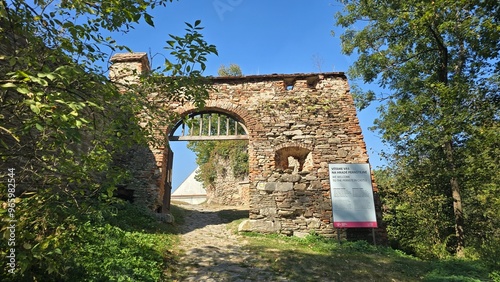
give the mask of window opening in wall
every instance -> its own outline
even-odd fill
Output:
[[[307,80],[307,87],[310,88],[315,89],[317,84],[319,80],[319,77],[318,76],[314,76],[312,77],[308,77]]]
[[[284,79],[284,85],[286,90],[288,91],[293,90],[295,82],[296,81],[292,78],[293,79]]]
[[[289,169],[294,173],[305,171],[310,171],[312,168],[312,155],[310,150],[304,148],[298,147],[286,147],[279,150],[275,152],[275,165],[276,169],[286,170]]]

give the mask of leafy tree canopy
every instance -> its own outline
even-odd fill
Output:
[[[166,48],[171,56],[165,60],[165,66],[141,76],[141,83],[118,87],[105,76],[107,70],[102,67],[111,52],[128,49],[117,44],[111,35],[115,32],[126,32],[142,21],[155,25],[149,9],[167,5],[170,1],[158,0],[124,1],[120,0],[102,1],[13,1],[0,1],[0,142],[0,178],[5,180],[9,173],[16,183],[4,181],[0,183],[0,212],[2,216],[2,237],[6,238],[10,235],[5,215],[11,212],[16,220],[16,259],[15,271],[3,264],[1,276],[23,281],[121,280],[120,274],[111,270],[93,278],[83,275],[99,268],[93,257],[93,252],[118,256],[116,246],[120,246],[121,252],[131,254],[121,261],[108,258],[117,269],[127,269],[128,278],[158,280],[162,272],[163,261],[142,261],[134,266],[130,262],[148,247],[132,248],[123,231],[109,226],[102,214],[113,215],[113,203],[117,201],[112,196],[117,187],[131,182],[132,174],[120,161],[129,149],[161,141],[150,138],[162,124],[153,121],[160,120],[168,122],[169,114],[161,106],[170,101],[193,101],[201,105],[208,93],[202,74],[208,54],[216,54],[216,47],[205,42],[201,33],[200,21],[187,25],[185,36],[169,35]],[[10,247],[7,240],[0,240],[0,255],[5,258]],[[101,245],[103,239],[110,231],[117,242]],[[149,114],[146,118],[138,114],[146,110]],[[151,268],[146,271],[141,270],[146,265]],[[10,193],[7,188],[15,189]]]
[[[469,181],[475,177],[475,165],[467,161],[473,149],[486,154],[496,143],[491,139],[483,144],[482,149],[477,147],[477,140],[485,137],[484,133],[492,128],[498,128],[500,101],[499,89],[500,83],[500,4],[496,1],[441,0],[429,1],[414,0],[410,1],[356,1],[341,1],[345,6],[344,11],[336,15],[336,24],[347,29],[341,36],[343,52],[349,54],[357,53],[359,57],[350,69],[348,74],[353,78],[359,78],[368,83],[377,83],[383,88],[389,89],[391,93],[384,96],[370,91],[354,93],[356,100],[361,110],[374,100],[380,100],[386,102],[379,108],[380,118],[375,121],[375,128],[380,131],[384,140],[394,147],[391,163],[397,168],[397,173],[409,189],[423,189],[422,202],[435,194],[434,203],[443,208],[442,212],[450,215],[435,222],[440,225],[439,237],[442,242],[447,241],[458,255],[463,255],[466,238],[473,239],[474,235],[465,231],[464,227],[474,228],[475,222],[468,220],[467,207],[463,210],[462,203],[473,205],[473,199],[485,191],[473,191]],[[482,180],[485,189],[498,189],[498,185],[488,186],[492,178]],[[432,217],[431,207],[422,207],[423,212]],[[476,209],[471,205],[468,211]]]
[[[221,76],[241,76],[243,75],[241,69],[239,65],[235,64],[230,64],[229,66],[221,65],[218,70],[218,75]]]

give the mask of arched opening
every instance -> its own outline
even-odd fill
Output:
[[[293,146],[294,147],[285,147],[280,149],[276,151],[275,156],[275,165],[276,169],[283,170],[291,170],[295,173],[303,171],[310,171],[312,168],[312,156],[311,151],[305,148]]]
[[[169,141],[192,141],[215,140],[237,140],[248,139],[248,132],[243,122],[225,113],[213,111],[203,111],[199,112],[195,112],[184,116],[184,118],[177,122],[169,134]]]
[[[178,189],[186,189],[184,181],[179,179],[184,179],[196,169],[198,170],[195,176],[196,183],[201,183],[206,193],[206,202],[214,204],[232,206],[249,206],[248,159],[248,132],[244,122],[227,111],[215,109],[207,110],[201,111],[192,111],[183,115],[181,119],[173,126],[168,135],[168,140],[175,152],[165,163],[171,163],[172,167],[170,173],[173,177],[172,182],[172,195],[171,200],[176,201],[189,198],[189,192],[178,191]],[[192,164],[195,160],[190,159],[191,165],[186,165],[186,160],[184,156],[193,152],[196,155],[196,165]],[[192,198],[200,196],[192,194]]]

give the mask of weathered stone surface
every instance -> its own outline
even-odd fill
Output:
[[[307,186],[305,183],[301,183],[299,184],[295,184],[294,186],[294,190],[304,190],[308,187]]]
[[[235,177],[233,169],[229,160],[219,156],[217,162],[219,165],[215,168],[216,176],[212,185],[205,188],[207,192],[207,204],[226,205],[236,206],[240,205],[247,206],[249,203],[249,181],[244,177]]]
[[[322,187],[322,185],[320,181],[311,181],[310,184],[309,189],[314,190],[321,189]]]
[[[301,180],[301,176],[297,174],[284,174],[280,177],[280,181],[285,182],[297,182]]]
[[[295,130],[291,131],[285,131],[284,130],[283,135],[288,136],[302,135],[303,134],[302,130]]]
[[[321,222],[320,220],[316,218],[311,218],[313,219],[306,219],[307,227],[308,225],[309,229],[319,229],[321,226]]]
[[[284,192],[289,191],[293,189],[293,183],[289,182],[277,182],[275,191],[280,192]]]
[[[294,231],[293,233],[293,237],[294,236],[301,238],[305,238],[308,235],[310,234],[308,232]]]
[[[238,232],[249,232],[251,231],[265,233],[278,233],[281,229],[281,223],[279,222],[275,222],[263,220],[246,220],[242,222],[241,222],[238,227]]]
[[[277,214],[277,210],[276,208],[266,207],[267,208],[263,208],[259,210],[259,212],[261,215],[268,216],[272,216]]]
[[[277,184],[276,182],[268,182],[266,183],[262,183],[259,188],[259,190],[261,190],[271,192],[276,190]]]
[[[293,215],[294,213],[293,211],[289,210],[279,210],[278,212],[278,216],[279,215],[283,217],[289,217]]]
[[[168,213],[157,213],[155,214],[157,218],[157,219],[161,221],[161,222],[170,223],[174,223],[175,219],[173,215]]]

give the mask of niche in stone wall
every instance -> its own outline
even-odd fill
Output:
[[[313,166],[312,157],[311,151],[305,148],[297,147],[286,147],[280,149],[276,151],[275,156],[275,165],[276,169],[281,170],[285,170],[290,169],[295,173],[303,171],[311,171]]]

